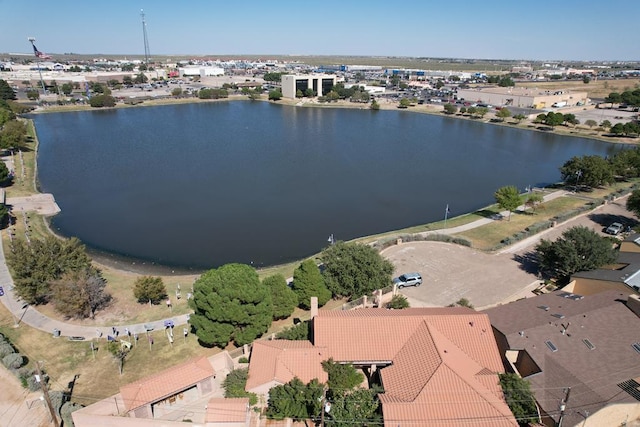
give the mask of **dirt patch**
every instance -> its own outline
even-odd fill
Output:
[[[4,367],[0,367],[0,384],[2,384],[2,393],[0,393],[0,427],[33,426],[49,426],[49,413],[40,398],[42,393],[36,392],[30,392],[22,387],[18,379]]]

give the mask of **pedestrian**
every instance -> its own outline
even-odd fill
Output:
[[[112,330],[112,331],[115,336],[116,332],[116,329],[113,325]]]
[[[125,327],[125,334],[128,336],[130,336],[130,333],[127,327]]]

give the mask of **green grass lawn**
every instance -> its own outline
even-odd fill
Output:
[[[575,209],[585,205],[586,201],[575,197],[565,196],[546,202],[533,213],[529,210],[525,213],[512,213],[510,220],[508,218],[498,221],[456,234],[456,236],[464,238],[472,242],[472,247],[483,250],[489,250],[499,244],[504,238],[509,237],[518,232],[536,223],[546,221],[561,213]]]

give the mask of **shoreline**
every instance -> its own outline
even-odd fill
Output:
[[[87,252],[97,266],[112,270],[121,271],[126,274],[151,275],[158,275],[175,277],[199,275],[209,269],[194,269],[165,265],[149,261],[87,247]],[[444,114],[441,106],[416,106],[404,110],[414,113],[434,115],[454,119],[459,119],[475,121],[482,124],[492,124],[530,131],[549,133],[539,129],[529,120],[523,121],[526,126],[514,123],[491,121],[491,119],[474,118],[457,114]],[[119,104],[109,109],[171,105],[177,105],[189,103],[227,102],[236,101],[252,101],[244,95],[232,95],[228,98],[203,100],[195,98],[148,100],[135,105]],[[298,108],[322,108],[369,109],[369,103],[364,104],[341,101],[330,103],[305,102],[297,99],[273,101],[265,99],[260,99],[256,101],[285,105]],[[553,130],[551,133],[562,136],[587,138],[613,144],[636,145],[637,141],[626,141],[619,138],[612,140],[600,135],[585,135],[578,133],[565,134]],[[100,110],[87,105],[83,106],[54,106],[50,109],[34,110],[29,114],[61,113],[75,111],[93,111]],[[37,155],[39,142],[34,125],[34,169],[33,186],[36,193],[40,193],[37,177]],[[292,264],[296,264],[307,258],[302,258],[288,263],[256,268],[257,272],[275,270]],[[389,102],[380,103],[381,111],[392,111],[397,109],[396,104]],[[49,219],[43,218],[46,228],[50,234],[60,238],[68,238],[58,234],[51,229]],[[351,241],[368,241],[381,235],[377,233],[370,235],[357,237]],[[413,226],[382,233],[386,236],[403,233],[403,231]],[[417,224],[418,227],[428,227],[431,223]],[[474,212],[466,212],[457,217],[468,215]],[[310,258],[314,258],[318,254],[313,254]]]

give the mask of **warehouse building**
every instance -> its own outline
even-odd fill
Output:
[[[543,109],[548,108],[571,107],[585,105],[590,102],[587,92],[574,92],[566,90],[543,90],[535,88],[521,87],[496,87],[492,86],[457,90],[457,99],[459,99],[471,102],[489,104],[499,106],[511,106],[525,108]]]

